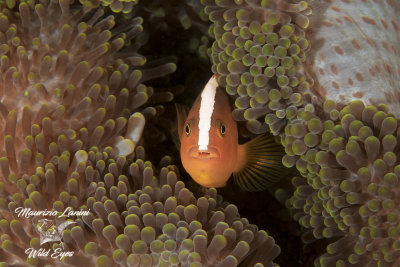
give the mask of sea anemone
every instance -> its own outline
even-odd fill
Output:
[[[305,68],[310,75],[314,78],[315,84],[312,88],[313,95],[317,96],[322,103],[327,99],[343,104],[347,104],[354,100],[362,100],[365,105],[375,105],[384,104],[388,106],[389,112],[400,116],[400,97],[398,81],[400,73],[400,63],[399,59],[400,47],[399,42],[400,22],[399,17],[400,5],[398,1],[387,0],[389,1],[364,1],[360,4],[353,1],[319,1],[312,4],[314,12],[310,19],[310,32],[307,36],[312,46],[307,57]]]
[[[304,242],[309,243],[314,239],[331,238],[326,253],[314,262],[318,266],[373,265],[385,266],[398,264],[398,211],[396,210],[399,172],[398,148],[399,128],[398,124],[399,102],[398,80],[400,67],[399,52],[399,3],[394,1],[364,1],[360,3],[352,1],[272,1],[222,1],[202,0],[213,24],[209,31],[216,39],[212,47],[213,72],[220,74],[219,82],[235,99],[236,108],[233,113],[236,120],[247,121],[247,127],[253,134],[268,131],[280,137],[286,152],[282,162],[288,167],[295,166],[303,178],[293,177],[294,195],[287,203],[302,226],[309,229],[303,236]],[[265,77],[271,67],[267,62],[277,58],[275,71],[271,77]],[[282,62],[287,56],[292,59],[293,72]],[[300,82],[292,86],[290,80],[293,76]],[[289,44],[286,50],[281,48],[285,42]],[[285,29],[291,29],[287,37]]]
[[[391,1],[383,1],[378,3],[366,2],[360,5],[349,2],[333,3],[318,3],[314,9],[321,11],[310,18],[310,26],[317,24],[310,36],[311,45],[316,48],[310,50],[310,56],[306,63],[308,73],[314,77],[315,85],[311,90],[315,98],[314,104],[306,105],[299,117],[285,128],[285,138],[283,142],[286,147],[287,156],[282,160],[288,166],[295,166],[308,181],[302,181],[297,177],[292,181],[297,189],[290,203],[295,209],[294,215],[301,225],[311,230],[303,236],[308,243],[313,238],[332,238],[338,240],[327,246],[327,252],[316,261],[316,266],[347,265],[363,265],[394,266],[399,264],[398,224],[399,214],[395,207],[398,205],[398,182],[400,166],[398,157],[399,117],[398,71],[400,64],[398,39],[399,25],[398,14],[400,10],[399,4]]]
[[[93,148],[88,152],[82,150],[76,151],[72,165],[66,166],[70,174],[68,180],[60,181],[54,179],[64,175],[53,163],[47,163],[45,169],[39,168],[27,183],[26,189],[46,187],[47,191],[31,191],[28,196],[21,192],[14,194],[10,202],[3,205],[1,225],[3,253],[0,260],[13,264],[25,262],[38,265],[50,264],[57,265],[66,264],[77,266],[84,264],[103,266],[125,265],[132,266],[235,266],[242,261],[248,266],[264,266],[260,262],[267,266],[272,266],[272,261],[279,253],[279,249],[265,231],[259,231],[255,225],[250,225],[246,219],[240,218],[234,205],[220,206],[215,189],[207,190],[202,197],[196,198],[177,177],[177,167],[171,165],[163,166],[171,160],[164,157],[160,171],[155,170],[151,163],[143,160],[145,150],[139,146],[136,150],[136,159],[118,155],[114,157],[107,153],[111,148],[100,151]],[[61,262],[50,258],[28,258],[24,251],[29,247],[36,249],[40,248],[37,230],[40,224],[35,226],[36,219],[17,218],[16,214],[7,211],[7,205],[12,211],[18,206],[35,209],[52,209],[62,213],[68,206],[75,210],[88,210],[89,214],[75,219],[72,228],[64,230],[62,247],[67,251],[75,251],[74,257],[64,257]],[[66,191],[54,194],[57,184]],[[52,249],[61,248],[59,244],[54,244]],[[59,225],[65,218],[57,218]],[[159,178],[154,177],[158,173]]]
[[[217,0],[201,0],[203,11],[198,1],[176,1],[175,5],[159,0],[140,1],[66,0],[0,1],[0,141],[0,222],[0,264],[64,265],[193,266],[272,266],[280,250],[273,238],[248,221],[267,221],[256,211],[264,206],[247,209],[249,220],[240,217],[236,206],[224,202],[214,189],[198,191],[184,184],[172,157],[171,133],[165,132],[172,124],[170,115],[160,116],[173,105],[162,105],[181,93],[178,100],[188,104],[208,75],[207,45],[211,42],[206,30],[210,22],[209,35],[216,40],[208,51],[212,62],[212,71],[219,74],[219,82],[235,102],[233,117],[247,125],[245,135],[269,132],[277,136],[285,147],[284,165],[296,168],[291,188],[280,188],[275,194],[302,226],[290,231],[290,235],[303,231],[302,239],[308,249],[316,244],[327,244],[326,253],[317,254],[315,266],[391,266],[400,264],[398,193],[400,171],[399,152],[399,57],[400,3],[392,0],[381,1]],[[40,244],[39,238],[46,223],[35,218],[19,218],[15,208],[46,209],[61,213],[67,209],[89,211],[86,215],[54,219],[57,225],[74,222],[62,232],[62,242]],[[26,248],[42,248],[74,251],[74,256],[55,259],[47,257],[27,257]],[[283,214],[286,228],[291,220],[275,206],[268,214],[278,213],[270,220],[278,224]],[[299,265],[311,261],[294,245]],[[167,76],[177,68],[171,61],[177,62],[180,72]],[[140,51],[156,61],[148,63]],[[241,196],[234,194],[235,201],[241,201]],[[293,190],[293,196],[284,195]]]
[[[304,0],[295,4],[291,4],[285,1],[225,1],[203,0],[206,12],[213,23],[208,33],[216,39],[211,48],[212,70],[220,75],[218,81],[235,100],[235,109],[232,114],[237,121],[245,121],[249,131],[256,134],[260,134],[269,131],[275,135],[280,134],[288,119],[294,118],[297,114],[297,109],[303,105],[302,92],[308,90],[311,82],[305,76],[303,66],[309,46],[309,42],[306,38],[305,30],[309,23],[307,16],[310,12],[308,5]]]
[[[304,227],[312,229],[304,236],[306,242],[312,242],[311,235],[318,239],[323,238],[341,238],[327,247],[327,254],[323,255],[317,265],[328,266],[336,263],[367,264],[398,264],[399,254],[397,247],[398,232],[397,228],[399,215],[396,209],[398,199],[397,195],[400,166],[397,156],[399,150],[398,141],[399,132],[397,119],[386,111],[372,106],[366,106],[360,101],[354,101],[349,105],[344,107],[340,112],[339,118],[335,120],[326,120],[320,132],[321,138],[319,146],[308,150],[306,154],[297,160],[296,166],[307,179],[306,181],[296,177],[293,182],[296,188],[294,196],[290,201],[290,205],[295,208],[294,215]],[[289,156],[284,159],[287,163],[294,158]]]
[[[142,83],[149,79],[169,73],[175,69],[175,64],[168,64],[152,69],[141,69],[147,60],[135,50],[124,49],[124,45],[142,31],[141,18],[135,18],[128,25],[124,25],[126,33],[115,27],[114,16],[103,17],[103,9],[97,9],[92,11],[76,6],[71,6],[67,1],[53,2],[46,4],[21,3],[17,9],[2,6],[1,71],[2,81],[0,87],[0,120],[1,124],[0,139],[5,141],[0,150],[2,172],[5,177],[33,173],[36,166],[43,166],[53,156],[57,157],[69,147],[71,153],[94,146],[104,147],[114,142],[125,126],[130,115],[141,108],[144,114],[152,113],[150,109],[143,110],[148,99],[152,97],[154,90]]]
[[[151,68],[145,65],[146,59],[138,54],[134,39],[142,30],[140,18],[134,18],[127,24],[117,26],[112,15],[104,17],[104,10],[88,4],[82,6],[64,1],[21,2],[18,7],[11,1],[1,5],[1,70],[0,105],[1,119],[0,138],[5,139],[0,151],[0,202],[1,264],[26,264],[42,266],[49,264],[60,266],[67,264],[75,266],[87,265],[108,266],[121,265],[138,266],[234,266],[240,263],[253,266],[273,266],[272,261],[279,253],[279,248],[268,234],[240,217],[236,207],[217,200],[215,188],[208,190],[196,198],[179,179],[177,168],[171,164],[171,158],[167,156],[162,159],[159,167],[153,167],[152,163],[145,160],[145,150],[139,143],[147,120],[158,113],[158,108],[146,104],[172,100],[171,92],[155,94],[152,87],[145,86],[142,82],[165,75],[175,70],[175,64],[159,65]],[[54,217],[56,225],[72,222],[62,233],[62,244],[39,244],[45,223],[38,220],[44,216],[29,218],[18,215],[17,208],[24,208],[36,211],[54,211],[60,215],[67,209],[89,212],[82,216]],[[74,255],[61,258],[41,257],[28,257],[27,249],[38,250],[43,247],[47,249],[73,251]]]
[[[90,9],[99,7],[100,5],[109,7],[112,11],[113,12],[117,13],[121,12],[125,14],[128,14],[132,12],[134,6],[138,4],[139,0],[80,0],[79,2],[86,8],[90,8]]]

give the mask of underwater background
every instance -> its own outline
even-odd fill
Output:
[[[396,0],[167,0],[0,0],[0,266],[254,266],[400,266],[399,154],[400,74],[400,2]],[[238,122],[240,144],[260,134],[271,133],[286,150],[282,162],[288,169],[277,183],[262,192],[244,192],[230,180],[226,187],[206,189],[196,184],[181,166],[175,104],[190,106],[214,72],[218,74],[218,82],[232,99],[233,118]],[[42,244],[43,217],[52,219],[57,227],[67,220],[75,222],[58,233],[61,240]],[[17,208],[63,213],[67,208],[89,214],[66,217],[44,216],[18,216]],[[61,259],[48,256],[28,257],[27,249],[72,251],[73,255]]]

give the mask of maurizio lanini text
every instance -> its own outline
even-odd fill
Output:
[[[35,211],[30,208],[19,207],[15,209],[15,211],[18,215],[18,217],[22,217],[29,218],[33,216],[57,216],[58,213],[59,212],[53,209],[51,210],[44,209],[46,210],[41,210]],[[90,215],[90,211],[85,210],[73,211],[71,207],[67,207],[62,214],[57,217],[85,216]]]

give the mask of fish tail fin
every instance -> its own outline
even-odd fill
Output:
[[[282,165],[282,158],[285,154],[283,146],[275,141],[275,138],[269,134],[266,134],[258,136],[245,144],[240,145],[243,152],[238,154],[242,156],[243,167],[238,171],[233,173],[234,182],[244,190],[247,191],[262,191],[285,175],[288,169]]]

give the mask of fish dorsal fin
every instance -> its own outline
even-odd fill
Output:
[[[258,136],[245,144],[239,146],[238,156],[239,156],[238,160],[240,168],[238,171],[233,173],[234,182],[244,190],[249,191],[262,191],[272,184],[276,182],[287,173],[287,168],[282,165],[282,158],[285,154],[284,149],[281,144],[277,143],[272,135],[266,134]]]
[[[175,105],[177,116],[177,126],[178,130],[179,140],[181,140],[181,137],[184,125],[186,121],[189,111],[187,107],[179,104],[175,103]]]

